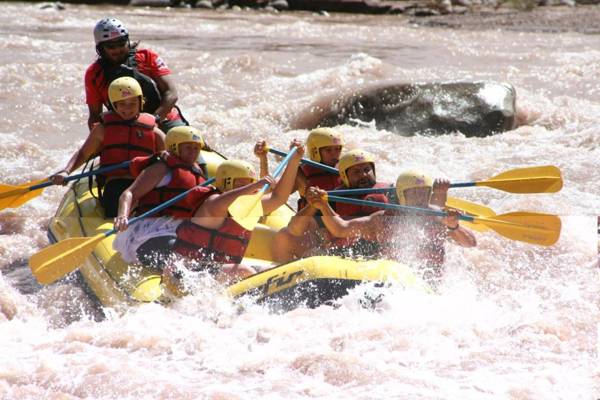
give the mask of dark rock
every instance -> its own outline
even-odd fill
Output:
[[[437,135],[459,131],[468,136],[477,136],[482,137],[515,128],[515,105],[516,93],[512,85],[492,82],[452,82],[445,83],[407,84],[408,83],[386,84],[359,88],[348,93],[321,99],[300,115],[296,121],[291,124],[293,129],[311,129],[318,126],[334,126],[342,124],[351,124],[357,120],[369,122],[374,120],[377,128],[387,130],[407,136],[419,133]]]
[[[160,7],[168,7],[173,5],[172,1],[170,0],[131,0],[129,3],[130,6],[139,6]]]
[[[236,6],[237,6],[241,8],[245,7],[254,8],[262,8],[268,5],[268,0],[229,0],[229,4],[232,8]]]
[[[422,17],[437,16],[441,14],[438,10],[429,7],[425,7],[421,6],[419,7],[415,7],[408,10],[406,12],[407,15],[418,17]]]
[[[287,0],[289,5],[290,9],[297,10],[313,11],[317,12],[321,11],[336,12],[364,13],[373,14],[383,14],[387,13],[392,9],[391,2],[382,2],[374,0]]]
[[[203,9],[213,9],[214,7],[213,3],[209,0],[199,0],[195,3],[194,7],[196,8]]]

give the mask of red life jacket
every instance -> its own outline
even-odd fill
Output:
[[[369,215],[383,209],[370,206],[363,206],[338,202],[330,202],[332,207],[343,219],[351,219]],[[356,237],[341,238],[331,237],[332,244],[336,248],[343,249],[347,247],[350,248],[358,246],[360,249],[356,249],[355,253],[362,253],[361,249],[370,248],[372,252],[381,247],[379,243],[373,241],[369,241]],[[384,203],[389,203],[389,199],[385,193],[374,193],[347,197]],[[390,184],[376,183],[372,188],[387,188],[391,186]],[[349,189],[345,186],[341,186],[335,189]]]
[[[331,206],[342,218],[347,219],[368,215],[383,209],[370,206],[363,206],[338,202],[330,202]],[[373,193],[371,194],[351,196],[345,196],[351,198],[365,200],[384,203],[389,203],[389,199],[385,193]],[[392,185],[383,183],[377,183],[371,188],[388,188]],[[334,189],[336,190],[341,189],[348,189],[346,186],[340,186]]]
[[[206,181],[202,172],[197,166],[191,167],[186,164],[178,157],[167,152],[163,152],[160,156],[156,155],[145,157],[138,157],[132,160],[129,169],[132,176],[137,177],[141,172],[145,168],[156,162],[164,162],[170,170],[171,174],[171,180],[166,186],[156,187],[141,198],[135,211],[137,216],[192,188]],[[206,187],[199,187],[174,204],[159,212],[156,216],[165,215],[169,215],[176,218],[191,218],[194,214],[196,210],[209,195],[213,193],[215,188],[208,186]]]
[[[174,251],[188,258],[202,262],[231,263],[240,263],[242,259],[249,242],[252,232],[243,228],[232,218],[226,218],[224,223],[219,229],[209,229],[198,225],[188,220],[181,223],[176,230],[177,238],[174,248]]]
[[[112,112],[108,112],[102,115],[104,130],[104,138],[100,155],[100,166],[103,167],[128,161],[135,157],[142,156],[151,155],[155,153],[157,149],[156,136],[153,130],[155,123],[155,119],[151,114],[141,113],[136,120],[124,120],[116,113]],[[107,176],[120,176],[127,175],[127,169],[119,169],[103,174]]]
[[[319,168],[307,165],[301,165],[300,168],[306,178],[307,188],[312,186],[317,187],[323,190],[332,190],[342,184],[342,182],[338,174],[334,174],[324,171]],[[298,211],[308,205],[304,197],[300,197],[298,201]]]

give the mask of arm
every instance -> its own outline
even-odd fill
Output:
[[[450,182],[445,179],[435,179],[432,189],[432,193],[430,201],[430,205],[437,206],[441,208],[445,207],[446,202],[447,200],[447,196],[448,190],[450,186]]]
[[[473,235],[471,231],[459,225],[459,219],[460,213],[456,210],[451,209],[447,211],[449,216],[442,218],[442,222],[448,229],[448,236],[452,239],[459,245],[463,247],[475,247],[477,244],[475,236]]]
[[[268,154],[266,140],[259,140],[255,145],[254,150],[254,154],[259,158],[260,164],[260,168],[259,177],[261,178],[268,175],[269,173],[268,160],[267,156]]]
[[[78,168],[93,155],[100,151],[104,137],[104,126],[98,123],[90,133],[80,149],[76,151],[68,162],[65,168],[50,177],[50,179],[54,184],[59,185],[64,184],[64,179],[75,170]]]
[[[297,174],[300,162],[304,154],[304,147],[299,141],[294,140],[290,146],[290,148],[295,147],[298,149],[294,154],[287,165],[280,181],[276,185],[273,191],[262,198],[263,215],[267,215],[286,203],[291,193],[294,188],[296,175]]]
[[[132,210],[137,204],[140,198],[144,196],[160,183],[163,178],[168,172],[168,168],[164,163],[160,162],[154,164],[142,171],[142,172],[136,179],[121,195],[119,199],[119,205],[118,214],[114,221],[115,228],[119,231],[123,231],[127,229],[128,225],[128,219]]]
[[[194,217],[201,218],[225,218],[229,216],[228,208],[239,196],[252,194],[259,190],[267,183],[272,184],[273,180],[268,176],[254,183],[237,188],[218,195],[209,197],[197,211]],[[193,222],[203,226],[207,225],[199,220],[198,220]]]
[[[88,116],[88,121],[87,121],[90,132],[92,132],[96,125],[97,126],[101,121],[102,107],[103,107],[102,103],[98,103],[100,104],[88,104],[89,115]]]
[[[166,136],[164,132],[162,130],[155,126],[154,128],[154,132],[156,137],[156,148],[157,152],[161,152],[166,150],[165,141]]]
[[[360,236],[368,240],[377,240],[377,232],[382,230],[379,223],[379,216],[383,215],[385,211],[379,211],[367,216],[346,220],[340,217],[331,207],[325,199],[326,191],[313,187],[307,189],[306,198],[310,205],[321,211],[323,223],[331,234],[336,237],[343,238],[354,236]]]
[[[158,77],[154,78],[154,80],[160,93],[162,97],[161,102],[155,113],[159,115],[161,119],[164,119],[174,106],[178,100],[178,96],[174,81],[169,75],[163,75]]]
[[[307,189],[307,179],[306,177],[300,168],[299,168],[296,176],[295,183],[295,190],[297,190],[300,196],[304,197]]]

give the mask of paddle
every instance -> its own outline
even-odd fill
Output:
[[[461,199],[450,197],[448,197],[445,206],[455,209],[474,217],[492,217],[496,216],[495,211],[490,208],[480,204],[471,202]],[[490,230],[486,225],[481,224],[477,224],[467,221],[463,221],[464,226],[476,231],[483,232]]]
[[[561,228],[561,222],[558,216],[546,214],[525,212],[513,212],[505,214],[486,217],[476,217],[464,215],[459,216],[460,221],[461,220],[484,225],[501,235],[510,239],[545,246],[553,245],[559,239]],[[333,201],[353,204],[370,206],[385,209],[404,210],[427,215],[440,216],[448,216],[447,212],[401,205],[395,204],[383,203],[328,195],[327,199]]]
[[[562,179],[559,169],[553,166],[544,166],[540,167],[531,167],[515,169],[507,171],[487,180],[482,181],[455,183],[450,184],[450,188],[478,186],[486,186],[512,193],[551,193],[558,192],[562,187]],[[329,191],[328,194],[341,196],[350,195],[357,195],[375,193],[385,193],[391,191],[395,191],[395,187],[385,188],[348,189]]]
[[[55,185],[46,178],[39,180],[30,182],[16,186],[0,184],[0,210],[7,208],[15,208],[40,195],[45,187]],[[113,165],[79,174],[71,176],[65,178],[65,182],[67,182],[93,175],[100,174],[127,167],[130,165],[130,160],[122,163]]]
[[[454,183],[449,186],[452,188],[478,186],[485,186],[513,193],[552,193],[560,191],[563,184],[560,170],[554,166],[540,166],[538,167],[528,167],[515,169],[504,172],[484,181],[466,182]],[[392,188],[361,189],[352,189],[333,191],[328,192],[333,195],[354,195],[372,193],[384,193],[390,190],[394,190],[393,186]],[[333,174],[338,174],[338,169],[304,158],[300,162],[308,165],[322,169]],[[269,152],[282,156],[286,156],[285,152],[278,150],[269,148]]]
[[[270,185],[267,182],[257,193],[249,195],[243,195],[238,197],[228,208],[228,212],[235,220],[239,224],[244,228],[248,230],[253,230],[259,220],[263,215],[263,211],[261,199]],[[281,174],[291,158],[297,150],[295,146],[285,157],[273,173],[273,178],[277,178]]]
[[[320,163],[304,158],[303,157],[300,161],[301,163],[318,168],[336,175],[339,174],[338,169],[324,164]],[[274,154],[281,156],[287,156],[288,153],[278,150],[270,148],[269,147],[268,151]]]
[[[473,216],[491,216],[496,215],[494,211],[482,205],[455,198],[449,197],[446,205],[464,212]],[[340,172],[336,169],[327,165],[303,158],[300,162],[312,166],[337,175]],[[389,188],[365,189],[349,189],[348,192],[353,192],[350,194],[379,193],[396,192],[394,187]],[[484,232],[489,229],[485,226],[480,224],[476,225],[465,221],[465,224],[471,229]],[[286,156],[288,153],[275,149],[269,148],[269,152],[281,156]],[[346,190],[342,190],[338,191],[331,191],[327,193],[334,194],[343,195]],[[361,192],[365,190],[369,192]]]
[[[529,167],[510,170],[497,175],[487,180],[475,182],[454,183],[450,186],[454,188],[458,187],[485,186],[512,193],[554,193],[560,191],[563,184],[560,170],[554,166],[540,166],[538,167]]]
[[[30,257],[29,264],[33,274],[39,283],[44,284],[50,284],[79,267],[96,247],[101,240],[117,232],[114,228],[104,233],[91,237],[74,237],[59,242],[45,248]],[[129,222],[130,225],[166,208],[184,197],[197,187],[207,186],[215,181],[214,177],[205,182],[178,195],[158,206],[146,212],[139,216],[132,218]]]

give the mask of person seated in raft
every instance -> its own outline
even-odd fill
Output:
[[[200,199],[211,191],[209,187],[198,187],[182,199],[156,214],[137,222],[132,228],[128,230],[128,219],[131,214],[139,215],[156,207],[168,200],[206,181],[206,173],[202,166],[197,163],[205,143],[202,134],[195,128],[188,126],[179,126],[169,130],[166,136],[167,151],[151,157],[140,157],[133,160],[130,166],[131,174],[137,178],[122,194],[119,200],[118,214],[114,222],[115,229],[119,232],[113,243],[113,248],[121,253],[123,260],[129,263],[139,263],[161,267],[169,259],[176,236],[176,229],[183,219],[192,217]]]
[[[372,247],[380,249],[377,257],[396,259],[400,262],[414,261],[423,267],[424,278],[435,287],[442,278],[445,255],[445,242],[450,239],[461,247],[473,247],[477,244],[474,235],[468,230],[459,225],[459,211],[449,209],[446,217],[429,216],[402,210],[392,210],[378,211],[369,215],[351,219],[345,219],[338,215],[325,199],[326,192],[317,188],[309,188],[306,193],[309,204],[321,211],[323,222],[332,236],[338,238],[367,241],[373,243]],[[437,179],[434,183],[429,176],[417,171],[407,171],[399,175],[396,184],[398,204],[422,208],[438,208],[446,203],[449,181]]]
[[[337,237],[331,237],[319,217],[320,211],[309,203],[293,217],[287,227],[279,231],[275,236],[272,247],[274,257],[277,262],[285,262],[310,255],[321,254],[327,249],[327,253],[350,256],[356,251],[366,254],[368,242]],[[334,189],[349,189],[391,187],[390,184],[376,182],[375,163],[375,156],[363,150],[357,149],[349,152],[342,156],[339,162],[339,168],[342,184]],[[349,219],[371,214],[381,209],[366,206],[359,206],[342,203],[332,203],[331,206],[342,218]],[[390,202],[387,195],[382,193],[370,194],[353,196],[353,198],[386,203]]]
[[[274,186],[273,191],[265,194],[260,199],[263,211],[263,215],[267,215],[286,203],[294,187],[294,183],[299,164],[305,150],[300,142],[293,140],[290,146],[298,148],[285,168],[281,179],[276,183],[269,175],[257,181],[255,171],[248,162],[233,160],[224,161],[217,167],[215,187],[211,194],[202,198],[192,219],[182,222],[177,229],[177,238],[174,248],[175,252],[199,264],[199,268],[215,274],[218,281],[233,281],[257,273],[254,268],[240,264],[253,232],[239,225],[228,213],[228,208],[238,197],[256,193],[267,183]]]
[[[306,143],[309,159],[333,168],[337,167],[344,144],[344,139],[342,133],[332,128],[327,128],[323,127],[312,130],[307,137]],[[295,190],[298,190],[300,197],[298,204],[297,210],[304,208],[307,204],[303,196],[306,188],[310,186],[317,186],[325,190],[332,190],[342,184],[339,174],[335,174],[306,164],[301,164],[296,179],[296,183]],[[260,140],[255,144],[254,153],[259,159],[260,163],[260,171],[259,176],[262,177],[268,174],[268,147],[265,140]]]
[[[76,151],[64,168],[49,178],[53,183],[59,185],[65,184],[64,179],[85,162],[99,154],[100,158],[100,167],[118,164],[140,156],[152,155],[165,149],[165,135],[156,125],[155,119],[152,115],[142,112],[144,101],[139,83],[131,77],[122,77],[111,82],[108,89],[108,96],[114,111],[105,112],[102,117],[102,123],[95,125],[80,149]],[[135,180],[126,169],[118,169],[96,177],[100,202],[107,218],[113,218],[117,215],[119,195]]]

